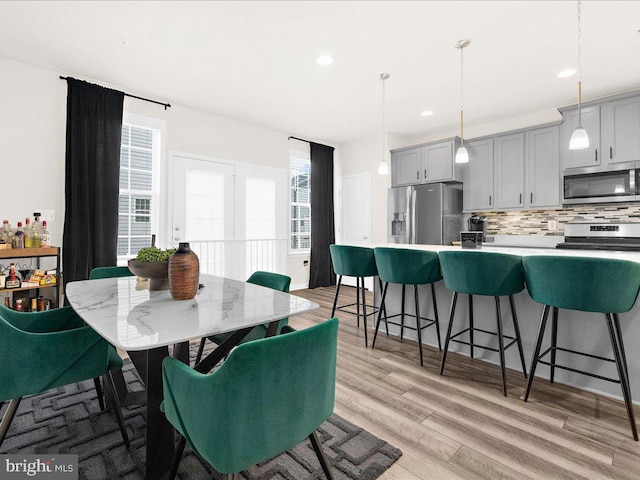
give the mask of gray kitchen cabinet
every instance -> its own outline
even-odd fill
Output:
[[[466,212],[495,210],[494,195],[494,163],[493,138],[488,139],[465,142],[469,155],[469,163],[465,165],[465,169],[463,193],[463,210]]]
[[[421,147],[414,148],[393,152],[391,156],[392,170],[392,186],[410,185],[420,183],[421,179],[422,154]]]
[[[635,161],[640,160],[640,97],[634,97],[610,102],[602,104],[602,143],[604,163],[615,163]]]
[[[570,150],[569,145],[570,139],[573,132],[578,125],[578,109],[563,112],[563,142],[562,146],[563,158],[563,168],[567,169],[579,167],[587,167],[598,166],[601,162],[600,139],[600,106],[596,105],[582,109],[582,126],[586,129],[589,139],[589,148],[580,150]]]
[[[494,141],[495,169],[495,207],[498,209],[506,209],[524,207],[524,168],[525,160],[524,137],[523,133],[514,134],[496,137]]]
[[[436,143],[425,144],[393,151],[391,155],[392,186],[398,186],[425,183],[462,181],[460,167],[454,164],[455,150],[459,144],[457,138]]]
[[[555,126],[526,132],[527,154],[526,158],[527,168],[527,187],[525,197],[525,208],[541,208],[560,207],[560,147],[559,143],[560,133],[559,127]]]

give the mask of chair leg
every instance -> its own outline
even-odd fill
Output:
[[[116,391],[111,371],[104,375],[105,385],[105,389],[107,389],[113,401],[114,413],[120,429],[123,439],[125,445],[128,450],[130,447],[130,443],[122,415],[120,399]]]
[[[402,342],[403,338],[404,327],[405,315],[405,299],[406,285],[403,284],[402,287],[401,309],[401,322],[400,339]]]
[[[339,275],[338,278],[334,299],[331,316],[332,318],[335,316],[335,312],[337,307],[337,303],[339,294],[340,287],[341,285],[342,275]]]
[[[173,462],[171,468],[168,478],[168,480],[174,480],[178,470],[183,454],[186,444],[186,438],[178,433],[178,440],[175,451],[174,456]]]
[[[624,348],[622,345],[622,337],[618,343],[618,341],[616,329],[614,329],[614,322],[612,319],[610,314],[605,314],[609,331],[613,351],[616,365],[622,389],[622,391],[634,441],[638,441],[638,435],[632,401],[631,391],[628,377],[626,373],[627,371],[626,361],[624,364],[621,352]]]
[[[4,441],[9,428],[12,421],[15,415],[21,401],[22,397],[10,400],[9,404],[0,422],[0,447]]]
[[[527,402],[531,389],[538,361],[545,330],[549,312],[550,306],[548,305],[544,305],[540,323],[538,335],[535,348],[533,354],[529,373],[529,377],[527,387],[523,398],[524,402]]]
[[[504,342],[502,324],[501,310],[500,305],[500,299],[497,295],[495,298],[496,308],[497,330],[498,335],[499,351],[501,371],[502,380],[503,388],[503,394],[506,398],[507,394],[507,387],[506,372],[505,363]]]
[[[237,473],[232,473],[234,474],[228,474],[227,479],[230,480],[237,480],[238,476],[237,477]]]
[[[380,305],[380,309],[381,309],[384,315],[386,331],[387,336],[389,336],[388,322],[387,319],[386,307],[383,302]],[[383,284],[382,280],[378,277],[381,292],[383,289]]]
[[[99,404],[100,408],[101,411],[105,411],[105,407],[104,396],[103,392],[100,378],[95,378],[93,379],[96,391]]]
[[[615,327],[615,331],[617,336],[617,342],[620,348],[622,361],[623,365],[625,368],[625,373],[628,385],[629,383],[629,387],[630,385],[628,370],[625,350],[622,338],[622,332],[620,327],[619,316],[617,313],[612,314],[614,327]]]
[[[470,358],[474,359],[474,322],[473,299],[473,295],[469,294],[469,327],[470,349]]]
[[[420,364],[422,368],[423,365],[423,358],[422,339],[421,332],[422,332],[419,306],[418,285],[414,285],[415,308],[416,318],[417,337],[419,350]]]
[[[386,295],[388,286],[388,283],[385,283],[384,287],[382,290],[382,294],[379,312],[378,313],[378,317],[374,334],[372,345],[372,349],[374,349],[377,336],[379,328],[383,313],[383,307],[385,304]],[[386,324],[386,317],[385,322]]]
[[[443,375],[449,343],[452,329],[458,292],[454,292],[452,298],[451,306],[450,311],[450,318],[446,336],[445,341],[444,348],[442,354],[442,358],[440,370],[440,375]]]
[[[553,307],[552,314],[552,328],[550,360],[550,383],[554,383],[555,371],[556,356],[557,336],[558,314],[558,307]]]
[[[325,453],[315,431],[314,431],[308,437],[317,456],[322,468],[325,475],[328,480],[334,480],[334,478],[329,461],[326,457]]]
[[[368,346],[368,341],[367,334],[368,336],[367,327],[367,321],[366,302],[366,298],[365,281],[364,277],[360,277],[360,281],[362,288],[362,298],[363,320],[364,329],[365,343],[365,348],[369,347]]]
[[[194,365],[196,365],[201,362],[200,361],[202,357],[204,349],[206,342],[206,337],[202,337],[200,343]]]
[[[527,378],[526,366],[521,338],[514,300],[512,295],[510,295],[509,298],[510,305],[515,334],[523,371],[524,377]]]
[[[431,287],[432,299],[434,312],[434,316],[437,336],[438,342],[439,351],[442,351],[441,341],[440,334],[439,317],[437,307],[436,297],[434,284],[432,282]]]
[[[356,276],[356,298],[357,326],[359,329],[360,323],[360,278]]]

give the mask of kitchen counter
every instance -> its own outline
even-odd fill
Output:
[[[613,357],[604,315],[560,309],[558,327],[558,346],[609,358]],[[640,262],[640,252],[588,250],[566,250],[562,249],[495,246],[484,245],[479,249],[464,249],[472,253],[481,251],[511,254],[522,256],[543,255],[609,258]],[[621,326],[626,349],[634,402],[640,405],[640,349],[635,347],[640,336],[640,309],[637,303],[630,312],[620,315]],[[533,351],[542,310],[542,306],[532,300],[526,289],[514,297],[528,370]],[[556,381],[621,399],[620,385],[573,373],[556,369]],[[605,376],[618,378],[614,364],[560,352],[557,359],[559,363]],[[495,301],[491,297],[474,296],[474,322],[477,327],[496,332]],[[435,286],[441,333],[446,332],[452,293],[441,280]],[[459,294],[453,330],[457,331],[468,326],[468,296]],[[400,313],[401,285],[389,285],[386,304],[388,315]],[[437,252],[459,250],[460,246],[387,244],[375,245]],[[434,318],[433,308],[429,286],[420,286],[420,311],[425,317]],[[504,329],[507,335],[513,335],[513,326],[508,301],[505,297],[501,302]],[[521,369],[516,347],[506,350],[506,366],[517,371]],[[498,355],[492,352],[476,348],[476,358],[498,364]],[[435,328],[429,328],[423,331],[423,343],[437,347]],[[477,335],[476,340],[497,348],[497,338],[486,335]],[[450,350],[468,356],[469,347],[451,342]],[[539,365],[536,375],[548,379],[549,366]],[[413,296],[409,294],[405,302],[407,313],[414,313]],[[405,337],[416,340],[416,333],[405,329]],[[399,335],[399,328],[389,324],[390,334]],[[549,345],[550,331],[549,326],[542,349]],[[379,303],[380,293],[376,283],[375,294],[376,304]],[[405,321],[412,325],[414,320],[408,317]],[[380,334],[385,334],[383,325]]]

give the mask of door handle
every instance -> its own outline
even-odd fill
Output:
[[[420,179],[419,174],[419,169],[416,174],[416,179],[419,180]]]
[[[613,157],[613,148],[614,147],[610,146],[610,159],[614,158]]]
[[[533,193],[531,193],[530,196],[530,203],[533,203]]]
[[[424,172],[424,179],[428,178],[427,177],[427,169],[425,169]]]
[[[522,193],[520,193],[519,198],[519,203],[522,204]]]
[[[599,161],[598,160],[598,152],[596,148],[595,150],[595,162]]]
[[[492,203],[492,197],[493,196],[489,195],[489,204],[491,207]]]

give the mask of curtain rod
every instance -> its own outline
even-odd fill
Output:
[[[315,143],[308,140],[303,139],[293,136],[289,136],[288,139],[289,140],[293,139],[308,143]]]
[[[165,110],[166,110],[172,106],[168,103],[165,103],[150,99],[123,92],[125,96],[133,98],[152,103],[163,106]],[[68,80],[66,79],[71,78],[73,77],[68,77],[60,76],[59,78],[62,80]]]

